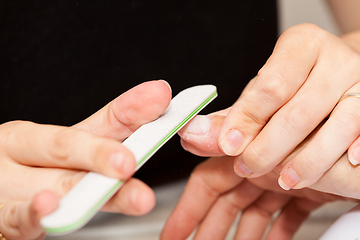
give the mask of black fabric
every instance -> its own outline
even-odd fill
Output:
[[[174,94],[189,86],[212,83],[218,87],[219,97],[203,113],[219,110],[229,106],[235,101],[248,81],[255,75],[271,53],[277,37],[276,0],[251,0],[233,1],[195,0],[83,1],[8,1],[0,0],[0,123],[18,119],[69,126],[89,116],[121,93],[146,80],[159,79],[166,79],[172,87]],[[188,175],[191,170],[201,159],[185,152],[179,144],[179,138],[175,137],[135,175],[150,184],[162,183]]]

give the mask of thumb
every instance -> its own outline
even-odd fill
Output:
[[[10,202],[3,206],[0,210],[0,231],[3,236],[4,237],[10,240],[43,240],[46,234],[44,232],[39,222],[41,217],[47,215],[56,209],[58,205],[59,199],[55,194],[49,191],[45,191],[38,194],[30,201],[22,202]]]
[[[198,115],[180,130],[179,134],[181,138],[181,143],[184,149],[196,155],[201,156],[208,157],[223,156],[224,154],[218,144],[218,140],[221,127],[227,113],[228,109],[227,109],[207,115]]]

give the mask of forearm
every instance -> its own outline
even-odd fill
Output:
[[[343,33],[347,33],[360,29],[360,17],[359,13],[360,7],[360,1],[354,0],[327,0],[328,3],[331,9],[333,14],[337,21]]]

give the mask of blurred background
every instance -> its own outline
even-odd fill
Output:
[[[159,234],[167,218],[176,204],[185,186],[186,180],[166,185],[159,186],[155,188],[157,200],[156,208],[148,215],[141,217],[131,217],[118,214],[102,213],[98,213],[90,223],[80,230],[72,234],[64,236],[48,236],[45,240],[61,240],[65,239],[70,240],[92,239],[113,240],[117,239],[136,240],[154,240],[159,238]],[[326,1],[320,0],[278,0],[279,16],[279,35],[285,30],[290,27],[297,24],[306,22],[313,23],[330,32],[336,35],[342,35],[327,5]],[[342,214],[354,206],[352,203],[335,202],[324,206],[313,213],[310,218],[306,221],[295,236],[294,240],[313,240],[318,239],[327,228]],[[229,233],[227,239],[231,239],[234,233],[235,227],[233,227]]]

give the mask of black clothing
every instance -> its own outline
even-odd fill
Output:
[[[173,0],[93,1],[2,1],[0,3],[0,123],[17,119],[62,125],[71,125],[86,118],[123,92],[144,81],[156,79],[166,79],[172,87],[174,95],[183,89],[194,85],[211,83],[218,87],[219,97],[204,110],[203,114],[228,107],[237,99],[247,82],[254,76],[270,55],[277,38],[276,0],[253,0],[231,1],[198,0],[184,1]],[[192,168],[202,159],[185,152],[180,146],[178,137],[174,137],[146,164],[140,170],[136,176],[151,184],[188,175]]]

